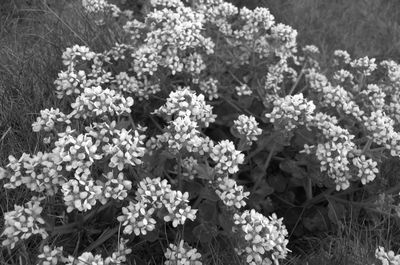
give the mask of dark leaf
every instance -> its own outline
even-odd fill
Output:
[[[324,207],[313,207],[303,219],[303,224],[305,228],[312,232],[316,232],[319,231],[319,232],[328,230],[329,228],[329,223],[328,210]]]
[[[288,183],[288,179],[282,175],[280,174],[274,174],[268,176],[268,182],[273,189],[278,192],[284,192],[286,188]]]
[[[329,200],[328,209],[328,216],[332,223],[337,224],[339,224],[341,220],[345,217],[346,213],[346,210],[343,204],[338,203],[331,200]]]
[[[209,201],[207,200],[203,200],[200,204],[198,210],[199,208],[199,217],[208,222],[212,222],[216,223],[218,212],[217,206],[216,202]]]
[[[293,160],[288,159],[281,162],[280,162],[279,166],[281,170],[292,175],[293,177],[298,178],[305,178],[307,175],[307,173],[304,168],[301,167],[297,165],[297,162]]]
[[[201,242],[206,244],[210,243],[214,236],[215,237],[217,235],[217,231],[216,228],[209,225],[206,225],[203,223],[194,228],[193,231],[194,236]]]

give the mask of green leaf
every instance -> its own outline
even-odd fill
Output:
[[[194,166],[195,169],[198,173],[198,178],[209,180],[214,180],[215,176],[215,170],[208,165],[206,164],[199,164]]]
[[[199,205],[199,214],[200,218],[208,222],[211,222],[216,223],[217,219],[218,211],[216,202],[209,201],[207,200],[203,200]]]
[[[213,238],[218,234],[218,232],[215,226],[207,225],[203,223],[194,228],[193,231],[193,235],[201,242],[206,244],[210,243]]]
[[[284,192],[286,189],[288,183],[288,179],[282,175],[280,174],[274,174],[268,176],[268,182],[273,189],[278,192]]]
[[[205,199],[209,201],[216,202],[220,201],[220,200],[219,196],[215,193],[215,190],[214,190],[209,187],[203,187],[200,192],[200,196]]]
[[[288,159],[281,162],[280,162],[279,166],[281,170],[292,175],[293,177],[301,179],[307,177],[307,173],[304,168],[303,168],[299,166],[298,165],[296,161],[289,159]]]

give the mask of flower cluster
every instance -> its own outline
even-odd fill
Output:
[[[247,263],[251,265],[271,264],[275,263],[278,264],[278,260],[286,257],[289,250],[287,248],[288,241],[286,237],[288,233],[285,226],[282,223],[282,219],[278,219],[274,213],[271,217],[266,217],[253,209],[252,211],[247,210],[240,214],[234,214],[234,221],[236,232],[242,236],[243,241],[243,245],[236,249],[236,251],[239,255],[243,256]]]
[[[375,253],[375,257],[381,261],[383,265],[399,265],[400,263],[400,255],[397,255],[392,251],[391,250],[387,252],[385,251],[384,247],[379,246],[376,250]]]
[[[365,76],[367,76],[371,75],[371,73],[377,69],[377,65],[375,62],[375,58],[371,58],[366,57],[362,58],[356,59],[350,62],[350,65],[354,68],[356,69]]]
[[[51,248],[50,246],[46,245],[45,245],[41,254],[38,255],[38,258],[37,265],[57,265],[61,262],[65,263],[67,260],[63,255],[63,247],[57,247]]]
[[[45,153],[39,152],[32,156],[25,153],[18,159],[12,156],[9,156],[9,163],[4,170],[4,174],[0,174],[0,179],[8,178],[8,182],[3,187],[10,189],[14,189],[24,184],[30,191],[45,192],[49,195],[54,195],[58,189],[65,181],[64,177],[59,173],[61,160],[59,156],[54,153]]]
[[[352,135],[345,129],[337,125],[338,122],[336,118],[330,116],[322,113],[317,113],[307,121],[307,125],[316,127],[322,133],[323,142],[318,144],[315,149],[315,154],[320,162],[320,166],[321,172],[326,171],[329,177],[334,180],[337,190],[345,189],[350,186],[349,180],[351,179],[350,168],[350,163],[349,156],[356,147],[353,141],[354,135]]]
[[[165,180],[161,180],[160,178],[150,179],[148,177],[139,182],[136,194],[137,203],[130,202],[129,206],[122,208],[123,215],[118,217],[118,219],[124,227],[124,234],[130,234],[133,232],[137,235],[143,234],[143,235],[155,229],[156,221],[153,217],[153,215],[157,209],[162,213],[164,222],[172,222],[173,227],[183,224],[187,219],[194,220],[196,217],[197,210],[193,210],[188,204],[188,192],[184,193],[171,189],[171,185]]]
[[[167,259],[164,264],[167,265],[202,265],[201,258],[201,254],[197,252],[197,249],[195,248],[190,247],[187,243],[182,240],[181,240],[178,245],[173,244],[171,243],[167,249],[165,253],[165,258]]]
[[[219,98],[218,91],[218,80],[211,78],[206,79],[208,80],[204,80],[200,81],[199,85],[199,89],[207,96],[209,100],[217,99]]]
[[[255,120],[254,116],[248,116],[241,114],[238,118],[238,119],[234,121],[233,129],[236,130],[240,137],[243,137],[248,143],[252,143],[253,141],[257,141],[257,136],[261,135],[262,131],[258,126],[258,122]]]
[[[130,97],[125,98],[125,97],[119,94],[114,90],[107,89],[103,89],[98,86],[96,87],[86,87],[81,95],[77,97],[75,102],[70,105],[74,110],[71,114],[76,119],[80,118],[97,117],[106,117],[110,115],[114,116],[115,115],[119,116],[125,113],[132,113],[130,108],[133,104],[133,99]]]
[[[57,108],[58,109],[54,109],[53,108],[49,109],[41,110],[40,113],[41,116],[36,118],[38,119],[32,125],[33,132],[37,132],[42,131],[49,132],[53,130],[54,128],[56,123],[61,123],[70,124],[71,122],[68,117]]]
[[[14,248],[17,242],[24,240],[32,236],[37,234],[41,235],[44,240],[48,235],[44,228],[42,227],[45,223],[44,219],[40,215],[44,209],[40,205],[40,199],[33,197],[32,200],[26,203],[25,206],[26,207],[15,205],[13,211],[7,212],[4,215],[4,224],[5,228],[1,236],[5,236],[6,238],[2,243],[3,246],[8,246]]]
[[[168,120],[178,117],[182,117],[187,116],[192,120],[198,122],[202,126],[208,127],[210,123],[214,123],[216,116],[212,112],[212,106],[208,105],[205,100],[204,95],[197,95],[187,87],[184,87],[170,93],[166,103],[153,113],[160,115],[164,117]]]
[[[97,203],[98,200],[102,200],[103,196],[103,185],[96,185],[93,180],[81,180],[79,181],[75,179],[71,179],[63,185],[62,189],[64,201],[67,208],[67,212],[71,212],[76,209],[79,211],[86,211],[91,210],[93,206]]]
[[[210,157],[216,164],[214,168],[218,174],[233,174],[238,172],[239,170],[238,166],[244,162],[244,155],[239,151],[237,151],[232,141],[224,140],[215,145],[210,154]]]
[[[252,95],[252,91],[248,85],[247,84],[243,84],[239,86],[236,86],[235,88],[236,94],[239,96],[248,96]]]
[[[371,159],[366,159],[364,155],[361,155],[363,156],[353,158],[352,162],[354,166],[358,167],[358,172],[357,176],[360,178],[363,185],[374,180],[376,176],[376,174],[380,172],[379,171],[377,167],[377,162],[376,162]]]
[[[250,194],[250,192],[246,192],[244,191],[244,187],[240,185],[237,185],[236,181],[227,177],[223,177],[225,178],[220,178],[216,180],[217,187],[215,190],[216,193],[224,203],[225,205],[229,206],[233,206],[239,209],[245,206],[246,204],[245,200]]]
[[[279,129],[283,129],[287,131],[291,131],[300,125],[305,125],[307,117],[313,113],[316,107],[312,101],[309,101],[303,97],[303,94],[297,94],[292,96],[290,95],[283,98],[277,98],[274,102],[274,107],[271,113],[268,113],[264,116],[269,119],[271,123],[275,123],[273,125]]]

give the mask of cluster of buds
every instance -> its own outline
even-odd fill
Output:
[[[37,265],[58,265],[58,264],[67,262],[67,260],[63,255],[63,247],[57,247],[51,248],[50,246],[46,245],[45,245],[41,254],[38,255]]]

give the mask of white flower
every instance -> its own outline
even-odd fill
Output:
[[[236,150],[234,145],[231,141],[227,140],[222,140],[218,144],[214,146],[210,154],[211,159],[216,163],[215,168],[216,172],[220,174],[227,174],[225,173],[232,174],[237,173],[239,170],[238,165],[244,163],[244,156],[241,152]]]
[[[282,219],[278,219],[274,213],[271,217],[266,217],[252,209],[251,211],[247,210],[240,214],[234,214],[234,224],[236,225],[237,231],[243,238],[243,243],[241,244],[235,249],[238,254],[243,256],[249,265],[274,264],[272,263],[279,264],[279,259],[284,259],[289,251],[287,248],[288,240],[285,238],[289,235],[286,229],[282,222]]]
[[[7,246],[13,249],[18,241],[27,239],[33,235],[37,234],[41,235],[43,239],[47,238],[48,234],[42,226],[46,223],[40,215],[43,209],[40,205],[40,199],[33,197],[30,201],[25,204],[25,207],[16,205],[14,206],[14,210],[9,212],[5,212],[4,217],[4,226],[5,228],[1,236],[5,236],[6,238],[2,243],[3,246]]]
[[[234,121],[234,125],[233,128],[239,133],[242,138],[243,136],[245,140],[250,143],[257,140],[257,136],[261,135],[262,131],[258,126],[258,123],[253,116],[240,115],[237,120]]]
[[[178,245],[173,244],[171,243],[167,249],[165,253],[166,260],[164,264],[167,265],[202,265],[201,258],[201,254],[197,252],[197,249],[195,248],[190,247],[187,243],[182,240],[181,240]]]
[[[217,195],[221,198],[225,205],[229,206],[233,206],[239,209],[245,206],[246,204],[245,200],[250,194],[250,192],[246,192],[244,191],[244,187],[240,185],[237,185],[236,181],[227,177],[223,177],[225,178],[220,178],[216,181],[217,187],[215,191]]]

